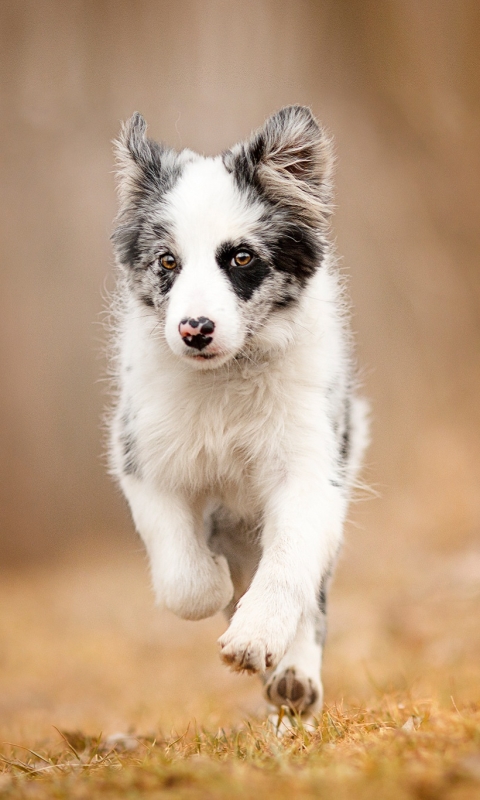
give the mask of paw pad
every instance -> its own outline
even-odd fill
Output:
[[[311,712],[317,703],[319,699],[320,692],[313,680],[302,673],[294,667],[290,667],[278,674],[273,676],[267,685],[265,690],[267,698],[275,705],[279,707],[283,705],[287,706],[293,711],[297,713],[303,714]]]

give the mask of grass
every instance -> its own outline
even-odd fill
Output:
[[[215,642],[225,625],[220,617],[200,623],[183,622],[153,609],[144,557],[136,550],[86,552],[54,565],[3,573],[0,592],[0,798],[72,799],[121,798],[253,798],[294,798],[459,800],[480,798],[480,553],[475,542],[460,541],[454,547],[403,539],[401,545],[362,534],[346,550],[331,600],[330,629],[324,672],[326,703],[323,715],[313,725],[290,719],[291,730],[279,738],[266,719],[258,680],[229,673],[219,662]]]
[[[262,795],[283,798],[346,797],[422,798],[429,799],[478,797],[480,792],[480,707],[465,709],[466,713],[434,706],[431,701],[406,705],[395,698],[385,698],[378,706],[360,709],[328,707],[317,724],[303,726],[300,720],[292,720],[293,729],[279,739],[268,723],[249,722],[235,729],[212,731],[191,725],[180,735],[166,738],[159,734],[118,737],[116,741],[75,732],[58,731],[56,743],[42,744],[35,750],[12,744],[4,745],[3,766],[0,781],[0,796],[12,798],[141,798],[257,798]]]

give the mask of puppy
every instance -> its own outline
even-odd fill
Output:
[[[153,587],[158,601],[183,619],[199,620],[224,610],[230,625],[219,641],[222,660],[234,670],[262,674],[269,703],[306,715],[317,712],[322,705],[321,662],[326,629],[326,595],[341,542],[347,506],[366,440],[364,405],[354,394],[355,382],[345,304],[328,227],[332,208],[332,144],[306,107],[290,106],[273,115],[250,139],[212,159],[184,150],[179,153],[146,137],[146,122],[137,112],[123,128],[117,144],[120,208],[113,240],[118,268],[116,346],[117,403],[111,422],[111,463],[149,555]]]

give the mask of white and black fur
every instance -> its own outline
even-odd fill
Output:
[[[321,661],[325,635],[327,590],[339,549],[348,501],[367,436],[362,403],[354,395],[354,378],[344,300],[328,230],[332,205],[332,149],[330,139],[306,107],[291,106],[272,116],[249,140],[212,159],[184,150],[180,153],[146,138],[146,123],[138,113],[124,126],[118,143],[120,211],[113,239],[119,269],[116,377],[118,381],[118,401],[111,424],[111,462],[149,555],[154,590],[159,602],[184,619],[202,619],[224,610],[231,624],[219,640],[222,660],[234,670],[262,673],[269,702],[305,714],[317,711],[322,704]]]

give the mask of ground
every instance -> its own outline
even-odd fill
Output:
[[[138,543],[87,545],[53,564],[3,571],[0,592],[0,798],[9,798],[219,798],[349,798],[456,800],[480,797],[480,550],[473,540],[442,544],[351,530],[330,600],[330,625],[324,672],[326,701],[323,715],[311,725],[292,720],[293,730],[280,738],[265,721],[265,708],[258,679],[230,673],[219,661],[216,640],[225,627],[221,616],[199,623],[184,622],[155,609],[149,586],[146,560]]]

